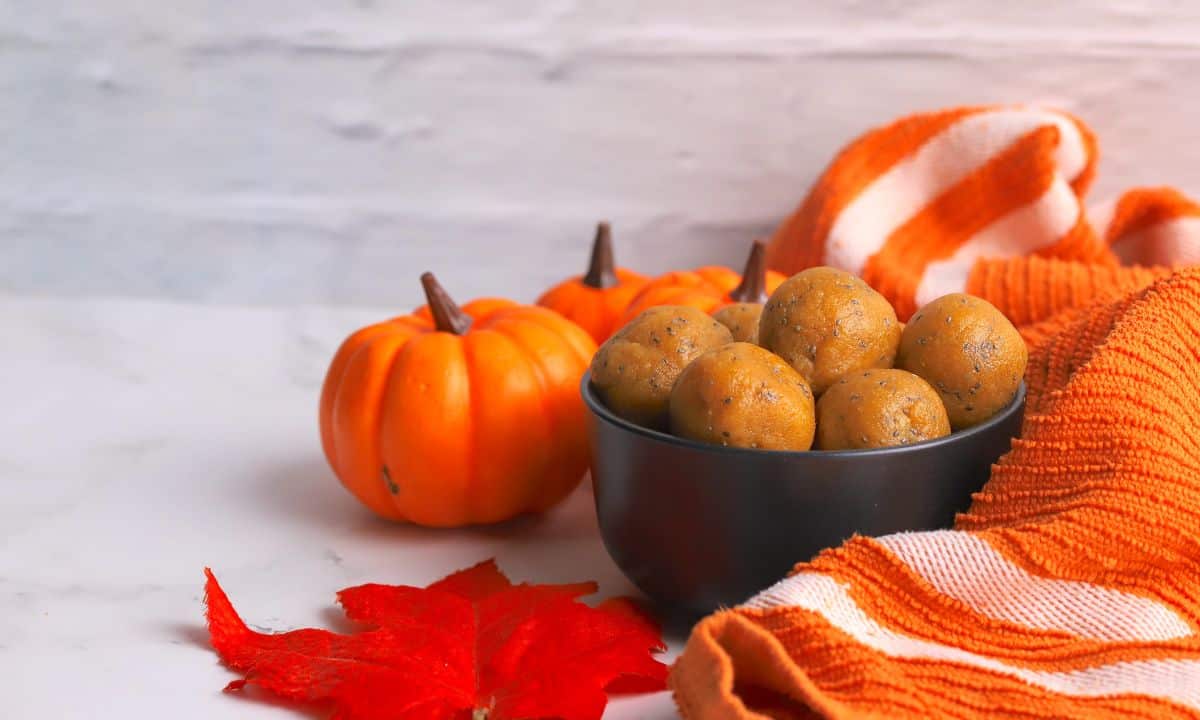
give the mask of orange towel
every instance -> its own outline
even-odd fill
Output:
[[[969,108],[910,117],[866,135],[843,151],[771,242],[772,263],[785,272],[824,262],[862,273],[906,314],[941,293],[964,289],[987,298],[1015,320],[1030,346],[1029,401],[1023,433],[953,530],[855,538],[796,567],[791,575],[735,609],[720,612],[698,623],[670,677],[678,706],[690,720],[741,718],[1133,718],[1200,717],[1200,268],[1167,269],[1200,260],[1200,207],[1169,189],[1134,190],[1109,207],[1085,211],[1082,198],[1095,169],[1095,143],[1085,125],[1063,113],[1027,108]],[[1122,267],[1119,262],[1148,262],[1161,267]]]

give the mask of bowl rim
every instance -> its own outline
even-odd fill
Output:
[[[1026,398],[1026,382],[1022,380],[1013,398],[1008,405],[984,422],[967,429],[938,438],[905,445],[853,450],[781,450],[750,448],[717,445],[679,437],[660,431],[640,426],[618,416],[605,406],[592,386],[590,368],[581,376],[580,393],[589,410],[598,418],[627,431],[662,443],[710,453],[756,456],[789,457],[850,458],[868,458],[923,451],[958,442],[987,432],[1010,419],[1012,415],[1023,408]]]

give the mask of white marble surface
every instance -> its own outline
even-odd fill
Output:
[[[326,362],[345,333],[387,312],[367,309],[204,307],[129,300],[59,300],[0,297],[0,398],[0,679],[7,718],[258,718],[323,717],[221,693],[233,674],[221,667],[208,645],[202,619],[202,567],[211,566],[248,622],[275,629],[309,626],[338,627],[333,593],[342,587],[369,581],[422,584],[492,555],[513,578],[551,582],[597,579],[603,596],[633,591],[601,548],[589,499],[582,491],[543,519],[517,521],[504,527],[448,532],[392,525],[373,519],[337,484],[320,455],[315,405]],[[606,718],[658,720],[676,716],[667,693],[613,702]]]

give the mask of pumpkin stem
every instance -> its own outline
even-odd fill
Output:
[[[582,283],[587,286],[598,289],[604,289],[615,285],[619,282],[615,272],[614,257],[611,238],[611,227],[607,221],[601,221],[597,226],[587,273],[582,277]]]
[[[461,335],[466,333],[472,322],[472,318],[463,311],[450,297],[431,272],[424,272],[420,278],[435,325],[437,331]]]
[[[728,294],[735,302],[756,303],[764,303],[768,298],[766,287],[766,274],[765,245],[762,241],[755,241],[744,269],[740,284]]]

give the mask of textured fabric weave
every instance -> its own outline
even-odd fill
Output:
[[[720,612],[698,623],[670,678],[680,710],[691,720],[738,718],[1131,718],[1200,717],[1200,281],[1200,269],[1181,266],[1200,260],[1200,208],[1170,189],[1134,190],[1106,207],[1085,211],[1082,196],[1095,170],[1095,143],[1086,127],[1066,114],[1029,108],[971,108],[914,116],[868,134],[844,150],[772,241],[772,259],[784,272],[823,262],[859,272],[907,313],[941,293],[965,290],[989,299],[1017,323],[1030,348],[1029,400],[1022,434],[952,530],[854,539],[796,567],[791,575],[736,609]]]

